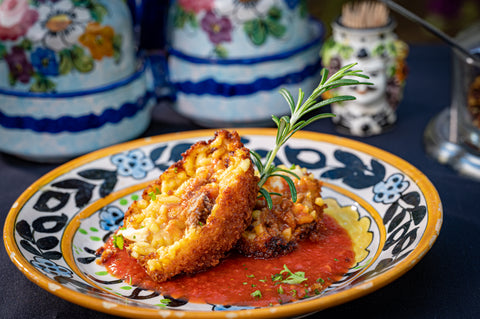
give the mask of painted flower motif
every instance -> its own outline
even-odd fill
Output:
[[[198,13],[203,10],[208,11],[209,11],[213,8],[213,4],[214,0],[178,0],[178,4],[184,11]]]
[[[123,221],[124,214],[122,210],[119,208],[115,206],[105,206],[107,207],[103,207],[99,215],[100,219],[100,224],[101,228],[108,231],[112,231],[117,229],[118,227],[122,225]]]
[[[204,16],[201,21],[201,26],[203,30],[207,32],[209,38],[212,43],[217,44],[224,42],[230,42],[231,40],[232,24],[230,20],[226,17],[219,17],[215,15],[212,11],[208,11]]]
[[[369,187],[376,185],[384,179],[385,175],[385,169],[384,165],[374,159],[370,159],[370,167],[365,164],[357,155],[343,150],[335,150],[334,155],[335,159],[342,163],[343,166],[333,168],[322,173],[320,177],[331,179],[342,179],[344,184],[356,189],[360,189]]]
[[[84,46],[88,47],[93,58],[97,60],[101,60],[105,56],[112,57],[114,54],[114,47],[113,43],[115,34],[113,28],[109,26],[103,26],[96,22],[92,22],[87,25],[84,35],[83,33],[78,39]]]
[[[55,3],[51,2],[41,4],[38,8],[39,18],[36,24],[28,30],[27,37],[33,41],[42,41],[45,46],[57,52],[70,47],[77,42],[79,36],[83,34],[86,24],[91,18],[90,11],[82,7],[75,7],[70,0],[61,0]]]
[[[29,83],[30,79],[34,72],[32,64],[28,61],[27,57],[23,48],[16,46],[12,48],[11,52],[5,55],[4,58],[8,65],[10,73],[10,79],[13,83],[18,80],[23,83]]]
[[[15,40],[26,34],[28,30],[38,19],[38,15],[36,11],[29,8],[28,0],[5,0],[0,5],[0,40]]]
[[[272,7],[275,5],[275,0],[226,0],[222,1],[215,1],[215,9],[222,15],[230,15],[241,22],[258,18],[264,17],[270,9]]]
[[[149,171],[155,167],[151,159],[145,155],[142,151],[138,150],[133,150],[126,154],[122,153],[114,155],[111,159],[112,163],[118,167],[118,174],[126,177],[131,176],[136,179],[140,179],[145,177]]]
[[[48,76],[57,76],[59,73],[59,63],[56,56],[55,52],[49,49],[38,47],[31,55],[31,62],[35,68],[40,74]]]
[[[36,256],[35,256],[31,263],[33,266],[49,274],[57,276],[70,277],[72,276],[72,272],[69,269],[59,265],[47,259]]]
[[[409,186],[409,182],[404,180],[403,174],[397,173],[392,175],[384,182],[380,182],[374,186],[373,190],[374,194],[374,202],[381,202],[385,204],[390,204],[395,202],[399,199],[402,194]]]

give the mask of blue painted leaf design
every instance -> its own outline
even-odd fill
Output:
[[[35,231],[42,233],[55,233],[61,230],[65,227],[68,217],[64,214],[63,214],[59,216],[46,216],[40,217],[33,221],[32,226]]]
[[[166,145],[157,148],[151,151],[150,156],[150,157],[152,161],[153,162],[157,161],[163,153],[167,147]]]
[[[401,209],[398,214],[395,215],[388,226],[388,232],[391,232],[397,228],[401,223],[404,219],[407,213],[405,209]]]
[[[250,139],[245,137],[241,137],[241,142],[245,145],[249,143],[250,141]]]
[[[60,181],[51,185],[51,186],[66,189],[72,189],[76,190],[75,197],[76,207],[80,208],[88,204],[92,196],[92,192],[95,187],[95,185],[89,183],[78,179],[65,179],[67,180]]]
[[[42,255],[40,251],[35,248],[30,242],[25,240],[21,240],[20,243],[21,246],[26,250],[31,253],[35,255],[41,256]]]
[[[334,157],[339,161],[344,164],[344,167],[335,168],[327,171],[322,174],[321,177],[333,179],[343,179],[343,183],[355,189],[361,189],[370,187],[383,180],[385,173],[385,167],[377,161],[373,159],[370,162],[371,170],[363,163],[361,159],[352,153],[340,150],[336,150],[334,153]]]
[[[63,255],[59,252],[55,251],[52,251],[48,252],[44,252],[40,255],[44,258],[50,260],[59,260],[63,258]]]
[[[24,220],[20,220],[16,225],[15,228],[19,235],[26,240],[32,242],[34,242],[33,234],[32,234],[30,225]]]
[[[383,222],[386,226],[388,224],[395,214],[395,213],[399,207],[399,206],[398,202],[395,202],[388,207],[386,212],[383,218]]]
[[[351,169],[355,169],[363,171],[367,168],[361,160],[361,159],[352,153],[340,150],[336,150],[334,153],[334,157],[339,161],[341,162]]]
[[[415,225],[418,225],[425,217],[427,212],[426,207],[422,205],[414,208],[411,213],[412,213],[412,218],[414,222]]]
[[[130,299],[140,300],[144,300],[149,299],[156,297],[160,295],[158,292],[152,291],[150,294],[146,295],[141,295],[140,293],[146,290],[136,287],[132,292],[130,295],[124,296]],[[170,303],[167,305],[170,306]]]
[[[58,245],[59,241],[60,240],[56,237],[52,236],[48,236],[38,239],[36,242],[38,248],[42,250],[50,250],[54,248]]]
[[[339,179],[344,178],[350,174],[351,172],[351,170],[346,168],[347,167],[340,167],[342,168],[337,168],[329,170],[323,173],[322,173],[321,177],[327,178],[330,179]]]
[[[170,156],[170,160],[174,162],[178,162],[177,161],[182,159],[182,155],[181,154],[183,153],[191,147],[191,144],[187,143],[181,143],[176,145],[172,148],[172,150]]]
[[[164,299],[169,299],[170,301],[168,304],[169,307],[179,307],[184,305],[188,303],[188,300],[184,299],[176,298],[171,297],[171,296],[166,295],[165,294]]]
[[[59,210],[63,208],[67,204],[69,197],[70,199],[70,194],[62,192],[54,191],[49,190],[42,193],[35,204],[34,207],[35,210],[43,212],[54,212]],[[50,207],[48,204],[54,202],[58,203],[54,206]],[[51,199],[55,199],[55,201],[51,201]]]
[[[77,261],[83,264],[89,264],[93,262],[96,258],[97,257],[79,257],[81,258],[77,258]]]
[[[78,173],[81,176],[87,179],[98,180],[105,180],[100,186],[99,191],[101,197],[105,197],[113,191],[115,186],[117,182],[117,176],[116,171],[111,171],[100,169],[88,169],[90,170],[85,170]]]
[[[395,256],[402,254],[404,251],[414,243],[417,237],[417,228],[414,228],[406,234],[399,239],[395,244],[394,248],[392,250],[392,254]]]
[[[411,193],[404,194],[401,198],[407,203],[413,206],[418,206],[420,203],[420,196],[418,192],[409,192]]]
[[[287,145],[285,147],[285,153],[287,158],[290,163],[294,163],[298,165],[307,169],[317,169],[325,167],[326,161],[326,156],[321,152],[315,149],[309,148],[294,148]],[[303,160],[298,157],[303,152],[308,152],[315,153],[318,158],[316,161],[308,162]]]

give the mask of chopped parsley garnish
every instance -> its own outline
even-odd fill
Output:
[[[283,282],[281,283],[295,284],[299,284],[307,280],[309,278],[305,278],[305,272],[303,272],[299,271],[294,273],[288,269],[286,265],[284,263],[284,268],[280,273],[280,274],[287,273],[288,277],[280,282]]]
[[[156,196],[155,192],[152,191],[148,193],[148,195],[152,201],[155,201],[156,200]]]
[[[261,298],[262,296],[261,291],[259,290],[257,290],[251,293],[251,295],[252,297],[257,298]]]
[[[148,196],[152,199],[150,200],[155,201],[156,199],[156,195],[160,194],[161,192],[159,188],[157,187],[155,187],[155,191],[152,191],[148,193]]]
[[[124,239],[122,235],[113,235],[113,243],[115,247],[121,250],[123,250],[124,246]]]
[[[160,302],[161,303],[156,305],[159,306],[163,308],[164,308],[172,301],[169,299],[163,298],[165,299],[161,299]]]
[[[279,281],[283,280],[283,276],[280,274],[275,274],[271,276],[273,282],[274,281]]]
[[[160,300],[161,303],[165,305],[167,305],[172,301],[169,299],[163,298],[165,299]]]

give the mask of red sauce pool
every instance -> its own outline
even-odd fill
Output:
[[[116,253],[106,261],[105,266],[111,274],[141,288],[157,291],[163,295],[179,299],[186,299],[191,302],[225,305],[250,306],[265,306],[293,301],[317,294],[334,282],[340,279],[352,266],[355,258],[350,237],[346,231],[330,216],[324,214],[323,221],[326,230],[318,242],[305,241],[301,242],[295,251],[287,255],[270,259],[257,259],[245,257],[237,254],[232,254],[223,260],[219,265],[208,270],[191,276],[180,276],[163,283],[156,283],[149,277],[141,266],[123,250],[116,249]],[[288,284],[272,280],[272,275],[279,274],[284,268],[285,264],[292,273],[304,272],[307,279],[300,284]],[[113,249],[113,244],[109,241],[108,248]],[[287,273],[283,273],[283,279],[287,278]]]

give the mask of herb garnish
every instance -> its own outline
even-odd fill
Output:
[[[278,176],[284,178],[288,184],[291,192],[292,201],[295,202],[297,197],[295,186],[290,176],[281,174],[278,172],[284,172],[293,176],[299,178],[295,173],[290,170],[279,168],[274,165],[274,160],[279,150],[294,133],[315,121],[321,119],[336,116],[331,113],[326,113],[318,114],[305,120],[300,120],[303,116],[328,104],[349,100],[354,100],[355,97],[348,95],[342,95],[319,101],[318,100],[325,92],[342,86],[357,85],[361,84],[370,85],[373,83],[363,82],[353,79],[346,79],[345,76],[354,76],[368,79],[368,76],[361,74],[361,70],[351,70],[357,63],[353,63],[343,67],[329,78],[328,75],[328,70],[324,68],[320,71],[321,77],[319,85],[304,102],[305,93],[299,88],[297,104],[289,91],[281,88],[280,92],[290,106],[291,116],[286,115],[279,118],[273,114],[272,118],[278,128],[276,136],[275,147],[267,153],[265,163],[262,163],[262,159],[260,155],[254,151],[251,151],[253,161],[260,175],[259,186],[260,197],[264,197],[267,202],[268,207],[271,209],[273,205],[271,197],[272,193],[268,192],[263,186],[270,176]]]
[[[281,274],[273,274],[275,275],[271,275],[272,281],[281,281],[283,278]]]
[[[124,246],[124,239],[122,235],[113,235],[113,243],[115,247],[121,250],[123,250]]]
[[[257,298],[261,298],[262,296],[261,291],[259,290],[257,290],[252,293],[251,294],[252,297]]]
[[[152,191],[148,193],[148,195],[152,201],[155,201],[156,199],[156,194]]]
[[[280,273],[280,274],[287,273],[288,277],[280,282],[283,282],[281,283],[294,284],[299,284],[309,279],[307,278],[305,278],[305,272],[303,272],[299,271],[294,273],[288,269],[286,265],[284,263],[284,268]]]
[[[160,304],[158,304],[156,305],[163,308],[167,308],[165,307],[170,304],[171,300],[166,298],[160,300]]]

